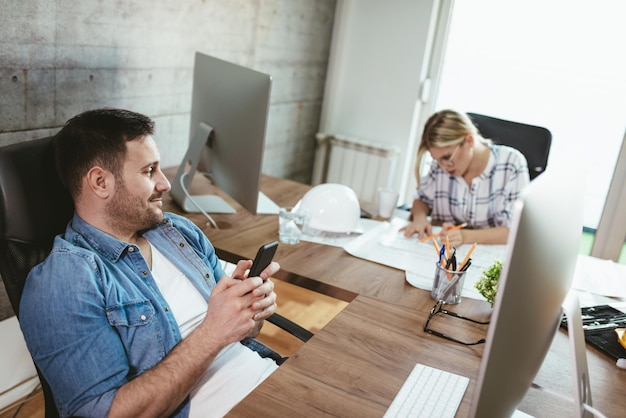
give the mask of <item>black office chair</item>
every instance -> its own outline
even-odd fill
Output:
[[[509,146],[517,149],[524,155],[527,161],[529,170],[530,180],[534,179],[546,169],[551,145],[552,135],[548,129],[542,127],[500,119],[494,117],[473,113],[467,113],[483,137],[490,139],[495,143]]]
[[[73,206],[71,198],[56,175],[51,149],[50,138],[36,140],[0,148],[0,274],[14,312],[18,314],[21,295],[26,277],[31,268],[45,258],[51,249],[53,237],[64,230],[73,213]],[[39,375],[45,402],[45,414],[46,418],[59,416],[52,398],[52,392],[38,369]]]
[[[27,275],[31,269],[45,258],[50,251],[55,235],[63,232],[74,211],[73,203],[68,191],[63,186],[56,172],[51,142],[51,138],[44,138],[7,146],[0,148],[0,273],[14,312],[19,315],[19,303]],[[268,320],[303,341],[306,341],[314,334],[278,314],[274,314]],[[38,369],[44,397],[46,418],[59,417],[51,390]],[[261,345],[264,349],[272,350],[255,341],[241,341],[253,349]],[[273,352],[271,358],[281,358],[278,353]]]

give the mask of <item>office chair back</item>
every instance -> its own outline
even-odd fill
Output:
[[[73,213],[73,202],[67,190],[63,187],[55,169],[50,137],[36,140],[14,144],[0,149],[0,243],[2,250],[0,254],[0,270],[13,310],[19,316],[19,303],[26,276],[32,267],[42,261],[50,251],[55,236],[64,230]]]
[[[64,230],[73,213],[73,202],[68,192],[63,186],[56,172],[51,143],[52,137],[19,143],[0,148],[0,275],[4,283],[12,307],[19,319],[19,305],[23,288],[29,271],[46,257],[50,250],[55,236]],[[59,416],[48,384],[37,369],[41,381],[45,405],[45,417],[50,418]]]
[[[466,113],[476,126],[483,137],[491,140],[495,143],[509,146],[518,150],[524,155],[527,161],[529,170],[530,180],[534,179],[546,169],[551,145],[552,135],[550,131],[546,128],[532,125],[500,119],[494,117],[473,113]]]

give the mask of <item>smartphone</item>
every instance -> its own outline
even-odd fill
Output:
[[[259,275],[271,262],[278,246],[278,241],[273,241],[260,247],[257,253],[249,272],[248,277],[254,277]]]

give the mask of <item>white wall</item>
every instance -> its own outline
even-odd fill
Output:
[[[37,373],[25,343],[16,317],[12,317],[0,322],[0,340],[2,343],[2,354],[0,357],[0,393],[8,392],[0,396],[0,410],[14,402],[24,397],[35,389],[39,382],[37,378]]]
[[[416,121],[419,117],[421,85],[427,74],[432,37],[437,21],[435,16],[439,2],[432,0],[398,0],[391,2],[383,2],[376,0],[339,0],[335,17],[334,33],[319,131],[330,134],[340,134],[398,146],[401,150],[398,173],[395,183],[395,188],[402,189],[401,182],[412,175],[413,169],[410,156],[414,153]]]

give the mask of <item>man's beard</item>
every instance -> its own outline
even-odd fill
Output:
[[[135,195],[128,190],[123,181],[117,179],[115,200],[108,202],[106,212],[112,227],[119,230],[132,231],[134,232],[150,228],[159,223],[163,220],[163,212],[150,205],[148,201]],[[160,197],[152,194],[151,198]]]

